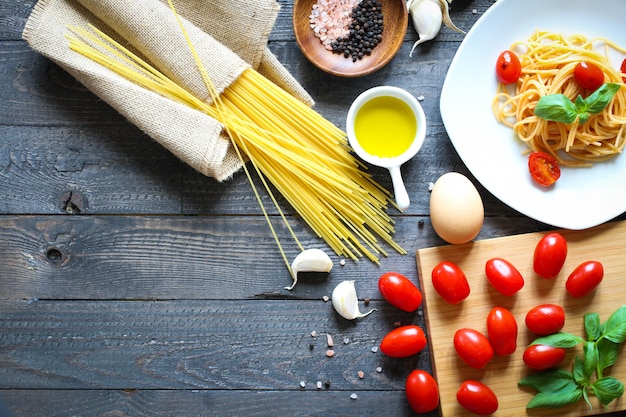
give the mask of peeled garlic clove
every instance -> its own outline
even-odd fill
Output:
[[[353,279],[347,281],[343,281],[336,286],[332,294],[332,305],[339,315],[349,320],[355,320],[353,319],[364,317],[377,310],[373,309],[365,313],[361,313],[358,306],[358,299]]]
[[[434,39],[439,32],[443,21],[443,14],[440,6],[431,0],[413,0],[410,9],[414,27],[420,37],[414,44],[410,52],[410,56],[411,58],[416,47],[422,43]]]
[[[297,255],[291,265],[291,269],[293,282],[292,286],[285,287],[285,289],[290,290],[294,288],[297,283],[298,275],[299,272],[330,272],[333,266],[333,263],[329,256],[323,251],[319,249],[307,249]]]
[[[420,44],[433,39],[437,36],[443,23],[449,28],[461,33],[465,33],[453,24],[449,14],[448,0],[407,0],[407,7],[412,17],[413,25],[419,36],[419,40],[415,42],[411,50],[410,57],[417,46]]]

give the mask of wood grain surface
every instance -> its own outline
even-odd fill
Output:
[[[396,270],[418,283],[415,256],[392,253],[377,266],[367,261],[345,263],[333,255],[334,269],[328,277],[307,276],[290,292],[283,289],[291,280],[246,177],[241,172],[221,183],[198,174],[133,126],[54,63],[32,50],[20,37],[36,0],[0,0],[0,402],[16,417],[278,416],[414,416],[404,396],[405,377],[415,368],[433,371],[428,349],[409,359],[393,360],[373,350],[386,332],[400,324],[426,325],[423,310],[405,314],[383,302],[376,286],[381,273]],[[401,168],[412,203],[406,212],[389,211],[396,222],[396,239],[409,253],[446,244],[433,231],[429,215],[429,184],[449,170],[466,174],[478,188],[485,206],[486,219],[478,240],[550,230],[549,226],[521,215],[496,199],[475,181],[453,148],[439,116],[439,97],[444,78],[463,36],[443,26],[436,39],[419,46],[411,59],[408,54],[417,36],[410,21],[399,53],[382,69],[361,78],[342,78],[323,72],[309,61],[298,48],[292,27],[293,0],[280,0],[280,11],[268,47],[314,98],[316,111],[343,129],[349,105],[361,92],[376,85],[395,85],[421,97],[428,123],[427,139],[417,156]],[[378,311],[354,323],[340,318],[323,298],[342,280],[355,280],[362,309],[367,298]],[[466,32],[495,1],[491,0],[455,0],[451,5],[451,20]],[[282,198],[278,201],[305,247],[324,247]],[[290,257],[297,252],[266,193],[260,194]],[[370,170],[384,187],[392,189],[387,170]],[[327,357],[326,333],[333,335],[335,356]],[[439,416],[439,409],[425,416]]]
[[[536,305],[550,303],[562,306],[566,313],[565,331],[584,337],[583,315],[590,312],[597,312],[603,322],[615,311],[626,303],[626,291],[623,278],[626,274],[626,260],[623,247],[626,236],[626,222],[617,222],[582,231],[560,231],[568,243],[567,260],[556,279],[543,279],[533,272],[533,253],[537,243],[546,233],[538,232],[478,241],[469,244],[422,249],[416,252],[421,287],[425,296],[425,311],[434,370],[440,386],[442,416],[471,416],[455,400],[456,390],[465,379],[479,380],[492,388],[499,399],[499,407],[496,416],[574,416],[603,414],[609,411],[624,411],[626,404],[622,398],[612,402],[606,410],[596,399],[592,399],[594,409],[590,410],[583,400],[573,406],[561,409],[541,409],[527,410],[526,405],[533,395],[533,390],[519,387],[516,382],[530,373],[522,359],[523,351],[535,337],[524,325],[525,314]],[[510,356],[497,356],[484,368],[479,370],[469,367],[458,358],[452,342],[456,330],[467,327],[475,329],[486,335],[486,317],[494,306],[506,307],[514,314],[518,324],[517,350]],[[431,272],[438,263],[445,260],[457,264],[467,276],[471,291],[469,297],[457,306],[446,303],[437,293],[432,284]],[[503,296],[492,287],[485,275],[485,261],[497,257],[507,259],[519,270],[525,280],[525,285],[518,293],[510,297]],[[604,265],[604,279],[595,291],[582,298],[571,297],[565,290],[565,282],[570,272],[587,259],[599,261]],[[622,381],[626,380],[626,362],[620,361],[606,373]],[[574,356],[582,354],[581,345],[569,351],[562,367],[570,371]]]

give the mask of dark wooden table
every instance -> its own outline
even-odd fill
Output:
[[[439,97],[445,74],[463,36],[444,27],[435,41],[420,46],[411,59],[408,54],[416,36],[411,24],[400,54],[381,71],[360,79],[342,79],[327,75],[310,64],[299,51],[291,27],[292,2],[285,0],[268,46],[315,98],[319,112],[342,128],[349,104],[360,92],[374,85],[398,85],[421,97],[428,121],[427,139],[420,153],[402,169],[413,204],[405,213],[392,212],[397,222],[396,240],[410,252],[406,257],[392,252],[378,267],[366,260],[341,266],[334,256],[335,267],[327,279],[301,281],[291,293],[282,288],[292,282],[244,174],[222,184],[196,173],[125,120],[57,66],[33,51],[21,38],[21,31],[35,1],[0,0],[0,399],[18,416],[412,416],[404,395],[404,380],[412,369],[432,370],[428,351],[406,360],[390,359],[375,350],[384,334],[399,323],[425,324],[422,312],[402,313],[382,301],[376,285],[379,274],[393,269],[417,282],[414,250],[445,244],[432,230],[429,217],[429,184],[447,171],[460,171],[475,182],[484,201],[486,217],[479,239],[550,229],[500,203],[474,180],[452,147],[439,115]],[[354,323],[340,318],[324,299],[340,281],[355,280],[359,296],[379,311]],[[455,0],[451,17],[460,28],[468,31],[494,0]],[[287,205],[281,202],[304,246],[324,248]],[[373,170],[378,180],[388,188],[392,186],[386,172]],[[333,336],[335,357],[326,357],[327,334]],[[298,248],[287,246],[288,255],[294,257]],[[286,230],[278,228],[279,235],[289,242]]]

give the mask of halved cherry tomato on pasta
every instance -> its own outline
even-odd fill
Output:
[[[425,334],[422,328],[416,325],[405,325],[392,330],[384,336],[380,344],[381,351],[387,356],[395,358],[405,358],[416,354],[419,352],[426,346],[427,342]]]
[[[598,66],[590,62],[585,61],[581,61],[574,67],[574,78],[581,87],[587,90],[594,91],[598,89],[604,82],[604,73]]]
[[[491,284],[497,291],[506,296],[511,296],[518,292],[524,285],[524,280],[521,274],[511,263],[504,259],[500,258],[492,258],[487,261],[485,265],[485,272],[488,279]]]
[[[400,273],[392,272],[388,272],[381,275],[378,282],[378,287],[380,292],[387,301],[394,306],[406,312],[412,312],[418,309],[422,301],[422,295],[420,290],[406,277]]]
[[[552,232],[542,237],[537,244],[534,252],[533,267],[535,272],[540,276],[547,279],[551,279],[556,277],[562,268],[566,259],[567,253],[567,243],[564,237],[559,232]]]
[[[560,168],[556,159],[552,156],[544,152],[536,151],[529,155],[528,163],[529,171],[533,180],[539,184],[539,185],[547,187],[555,183],[561,175]]]
[[[454,347],[460,359],[468,365],[476,369],[484,368],[492,359],[494,355],[494,350],[488,338],[482,333],[474,329],[468,328],[461,328],[455,332],[453,339]]]
[[[622,74],[626,74],[626,60],[625,58],[622,62],[620,69],[620,71]],[[622,79],[625,84],[626,82],[626,77],[624,76],[623,75]]]
[[[565,321],[565,311],[561,306],[554,304],[541,304],[530,309],[525,316],[525,323],[527,328],[536,335],[544,336],[556,333],[563,328]]]
[[[470,292],[469,284],[466,276],[462,270],[454,263],[447,261],[442,261],[432,269],[432,282],[435,289],[444,300],[451,304],[457,304],[459,303],[469,296]]]
[[[409,375],[405,384],[405,389],[406,397],[411,408],[417,413],[427,413],[436,409],[439,404],[439,392],[438,385],[434,378],[428,372],[421,370],[413,370]]]
[[[538,370],[545,370],[553,367],[559,364],[565,358],[566,350],[562,348],[558,348],[539,344],[535,344],[527,347],[523,354],[523,361],[529,369]]]
[[[574,297],[580,298],[588,294],[592,291],[599,285],[603,278],[604,272],[602,263],[595,261],[586,261],[576,267],[568,277],[566,284],[566,289],[568,293]]]
[[[505,84],[509,84],[517,82],[521,74],[521,66],[518,56],[512,51],[506,50],[501,52],[497,59],[496,68],[496,76],[499,81]]]
[[[496,354],[502,356],[510,355],[515,352],[517,345],[518,326],[514,315],[507,309],[503,307],[494,307],[487,316],[487,330],[490,342]]]
[[[466,409],[471,412],[478,415],[490,415],[496,412],[499,405],[497,397],[491,388],[479,381],[475,380],[467,380],[462,383],[457,391],[456,397],[459,404]]]

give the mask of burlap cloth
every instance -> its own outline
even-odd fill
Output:
[[[197,171],[221,181],[228,178],[242,166],[220,123],[206,114],[170,100],[137,85],[70,49],[66,37],[69,25],[86,28],[92,24],[144,58],[169,77],[203,100],[210,101],[210,97],[177,21],[166,0],[39,0],[25,25],[23,37],[33,49],[55,62],[143,131]],[[175,0],[174,4],[205,67],[219,92],[235,81],[245,69],[253,68],[307,104],[313,105],[312,99],[267,48],[267,39],[278,14],[279,6],[274,0]]]

